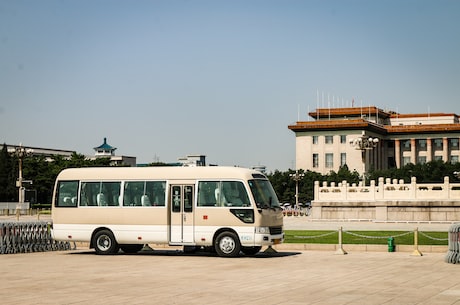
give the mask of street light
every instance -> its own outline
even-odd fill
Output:
[[[365,135],[364,131],[363,130],[361,137],[356,138],[351,140],[350,142],[351,146],[355,147],[355,149],[360,150],[361,150],[362,166],[363,166],[362,173],[362,178],[363,186],[365,186],[365,176],[366,166],[365,168],[366,160],[366,151],[374,149],[378,145],[379,141],[379,139],[377,138],[373,138]]]
[[[296,183],[295,200],[295,205],[297,209],[299,207],[298,196],[299,198],[298,194],[299,190],[298,189],[299,182],[305,175],[303,173],[299,173],[297,169],[295,173],[296,174],[289,174],[289,175]]]
[[[32,181],[30,180],[24,180],[22,175],[22,171],[23,159],[33,153],[33,149],[25,149],[20,142],[19,146],[17,146],[13,149],[8,151],[14,155],[18,158],[19,166],[19,176],[17,181],[16,182],[16,186],[18,187],[19,191],[19,203],[21,204],[25,202],[24,194],[25,196],[24,190],[23,183],[32,183]]]

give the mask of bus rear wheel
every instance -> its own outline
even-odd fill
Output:
[[[241,247],[238,236],[235,233],[231,232],[221,232],[217,237],[215,243],[215,249],[218,255],[224,257],[234,257],[238,256],[241,249]]]
[[[93,243],[96,253],[97,254],[101,255],[105,255],[114,254],[118,252],[119,248],[119,246],[115,239],[115,238],[112,232],[108,230],[101,230],[96,233],[93,238]]]

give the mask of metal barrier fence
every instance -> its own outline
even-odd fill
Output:
[[[0,223],[0,254],[28,253],[33,252],[55,251],[66,250],[71,250],[70,242],[59,242],[52,239],[49,223],[45,222],[6,222],[4,223]]]
[[[449,228],[448,235],[448,251],[446,255],[445,260],[448,264],[449,263],[455,264],[460,263],[460,223],[456,223],[458,224],[454,224]]]
[[[402,232],[402,233],[396,235],[386,236],[371,236],[345,230],[343,230],[342,227],[337,230],[316,235],[304,236],[294,236],[295,238],[304,239],[312,239],[324,237],[339,233],[338,234],[338,248],[336,252],[338,254],[348,254],[343,248],[343,234],[347,234],[361,238],[374,239],[386,239],[388,247],[388,252],[395,252],[394,238],[412,234],[414,235],[414,249],[411,255],[418,256],[422,256],[422,254],[418,248],[418,234],[422,235],[426,238],[435,241],[445,241],[449,240],[449,250],[450,248],[450,242],[451,244],[450,233],[448,239],[441,238],[437,238],[430,236],[423,232],[419,232],[418,228],[413,231]],[[459,225],[459,229],[456,237],[458,241],[456,246],[458,262],[460,262],[460,223]]]

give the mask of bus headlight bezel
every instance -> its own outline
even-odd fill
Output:
[[[270,234],[270,228],[268,227],[256,227],[256,233],[259,234]]]

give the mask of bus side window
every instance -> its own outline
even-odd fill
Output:
[[[248,195],[242,183],[238,181],[222,181],[223,188],[222,186],[223,194],[222,199],[221,199],[225,206],[234,206],[243,207],[250,206],[250,203]]]
[[[164,181],[150,181],[146,182],[146,188],[145,195],[148,196],[152,206],[165,206],[165,198],[166,182]]]
[[[81,201],[80,206],[118,206],[119,204],[120,188],[121,182],[104,182],[100,181],[98,182],[83,182],[81,190]]]
[[[58,184],[57,189],[57,193],[55,201],[55,206],[58,207],[76,207],[77,205],[77,200],[78,186],[79,182],[77,181],[59,181]]]
[[[216,182],[204,181],[200,181],[198,184],[198,206],[216,206],[216,200],[215,191],[218,187],[218,183]]]

